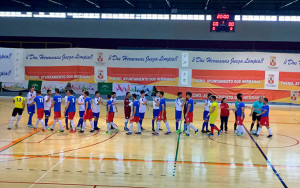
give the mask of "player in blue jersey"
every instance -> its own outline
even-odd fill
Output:
[[[238,105],[236,113],[237,113],[237,119],[236,123],[238,127],[236,133],[237,136],[244,136],[246,133],[243,126],[243,122],[245,117],[245,112],[244,114],[245,109],[245,105],[242,101],[242,97],[241,95],[237,97]]]
[[[268,134],[267,138],[271,138],[273,136],[269,125],[269,110],[268,99],[266,98],[263,99],[263,103],[264,105],[260,108],[262,109],[255,109],[257,110],[261,112],[262,113],[257,114],[257,116],[261,116],[259,127],[256,134],[255,135],[255,136],[259,136],[260,132],[262,128],[262,126],[266,126],[267,130],[268,128],[269,136]]]
[[[171,133],[168,122],[167,123],[166,110],[166,104],[164,96],[164,92],[162,91],[158,92],[160,93],[160,99],[159,110],[159,114],[157,120],[157,127],[156,132],[152,133],[154,135],[159,135],[159,130],[161,122],[161,121],[165,121],[164,122],[168,131],[164,134],[167,135],[171,134]]]
[[[65,108],[65,115],[67,111],[68,113],[68,121],[69,119],[71,123],[71,127],[73,129],[68,132],[70,133],[74,133],[76,132],[75,128],[74,115],[75,117],[76,107],[76,99],[74,95],[73,97],[73,90],[69,90],[69,95],[67,101],[67,106]]]
[[[193,114],[194,106],[194,102],[192,98],[192,94],[191,92],[187,92],[186,95],[187,100],[188,98],[187,103],[187,111],[185,115],[185,118],[187,127],[186,136],[190,136],[190,128],[192,128],[195,132],[195,134],[196,136],[199,130],[194,127],[191,123],[193,122]]]
[[[91,131],[89,132],[94,132],[94,122],[92,121],[93,117],[92,108],[92,100],[90,96],[89,98],[89,93],[90,92],[86,91],[84,93],[85,101],[84,99],[85,107],[85,112],[83,117],[83,121],[82,130],[81,129],[80,133],[83,133],[85,129],[86,125],[86,120],[89,120],[90,122],[91,127]]]
[[[51,108],[54,107],[54,121],[51,129],[50,127],[49,130],[53,131],[56,123],[57,122],[59,123],[60,129],[58,132],[62,132],[64,131],[62,125],[60,117],[61,119],[61,107],[62,97],[59,93],[59,89],[57,88],[55,88],[55,95],[53,99],[52,106],[51,104]]]
[[[29,106],[31,106],[35,103],[36,103],[37,111],[37,119],[35,129],[36,130],[38,126],[39,122],[41,122],[43,128],[42,131],[46,131],[46,129],[45,124],[43,120],[44,112],[44,97],[41,96],[41,92],[40,90],[36,92],[37,94],[37,95],[34,99],[32,103],[29,104]]]
[[[106,105],[106,109],[107,113],[106,118],[107,127],[107,131],[106,134],[110,134],[110,130],[112,126],[116,131],[118,131],[118,127],[113,123],[114,115],[114,109],[113,104],[114,104],[112,100],[111,99],[111,95],[107,95],[107,100],[108,100],[106,104],[104,103],[102,104]]]
[[[130,135],[132,134],[133,124],[133,122],[137,123],[138,127],[138,132],[135,134],[141,134],[142,128],[141,130],[141,125],[139,120],[140,118],[139,110],[140,104],[139,100],[135,99],[137,98],[136,94],[132,94],[133,101],[132,110],[133,111],[132,115],[130,119],[130,128],[128,133],[125,134]]]
[[[64,97],[65,105],[65,110],[68,102],[68,97],[70,96],[69,89],[67,89],[66,92],[65,99]],[[65,121],[66,129],[69,130],[68,123],[68,111],[65,111]]]

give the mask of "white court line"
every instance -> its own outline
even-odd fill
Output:
[[[65,155],[63,155],[65,156],[51,168],[44,174],[31,185],[28,187],[30,188],[34,187],[36,184],[38,182],[42,179],[51,171],[65,159],[65,157],[69,156],[74,150],[69,152]],[[91,137],[89,137],[87,138],[78,145],[75,149],[75,150],[79,148],[82,144],[86,142],[86,140],[87,140]]]

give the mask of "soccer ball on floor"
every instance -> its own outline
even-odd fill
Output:
[[[256,134],[257,131],[253,129],[251,132],[251,134]]]

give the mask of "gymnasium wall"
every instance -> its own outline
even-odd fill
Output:
[[[103,20],[81,19],[58,19],[28,18],[0,18],[0,25],[6,27],[1,27],[0,36],[14,36],[18,37],[22,36],[31,37],[53,37],[86,38],[103,38],[126,39],[157,39],[180,40],[210,40],[213,42],[214,40],[237,41],[273,41],[296,42],[300,41],[299,33],[300,25],[295,22],[266,22],[236,21],[236,33],[211,33],[209,27],[210,21],[155,20]]]
[[[137,91],[143,89],[149,91],[149,95],[153,91],[154,87],[158,90],[164,90],[169,98],[175,98],[178,91],[184,91],[191,90],[194,94],[193,98],[202,100],[206,98],[206,93],[211,92],[217,95],[219,99],[226,96],[230,101],[234,101],[236,93],[240,92],[244,94],[244,100],[248,102],[252,102],[260,96],[267,96],[271,102],[292,103],[300,103],[298,99],[300,84],[300,54],[249,52],[215,52],[164,50],[113,50],[76,48],[60,49],[14,49],[0,48],[0,54],[1,80],[3,87],[13,83],[22,83],[26,88],[28,84],[28,80],[33,81],[43,81],[44,88],[65,87],[67,83],[71,83],[72,87],[79,92],[82,87],[89,87],[97,90],[97,83],[113,83],[112,90],[117,91],[118,95],[123,95],[127,91]]]

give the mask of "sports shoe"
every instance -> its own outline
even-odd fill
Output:
[[[69,133],[76,133],[76,129],[75,131],[71,130],[70,129]]]
[[[124,131],[128,131],[130,130],[126,127],[124,127]]]
[[[46,129],[42,129],[42,132],[46,132]]]
[[[137,132],[134,134],[141,134],[141,132]]]
[[[129,135],[133,134],[130,132],[125,133],[128,135]]]
[[[58,130],[57,133],[61,133],[65,131],[63,130]]]
[[[218,137],[222,132],[222,131],[221,129],[218,133]]]
[[[274,135],[268,135],[267,138],[270,138]]]
[[[12,128],[10,127],[6,128],[9,130]]]
[[[186,136],[190,136],[190,134],[186,133]]]
[[[80,130],[79,133],[84,133],[84,131],[82,130]]]
[[[225,132],[226,133],[228,133],[226,129]]]
[[[155,129],[153,127],[152,131],[155,132]]]
[[[90,132],[92,133],[96,130],[92,130]]]
[[[111,128],[111,129],[115,129],[112,125]]]
[[[15,124],[15,127],[18,127],[18,124]]]
[[[108,135],[111,133],[107,131],[104,133]]]
[[[169,131],[164,134],[166,135],[170,135],[171,133],[171,131]]]
[[[152,134],[152,135],[159,136],[159,133],[155,132],[153,133]]]
[[[76,130],[81,130],[81,127],[77,126],[79,127],[76,127]]]
[[[66,126],[66,129],[69,130],[69,128],[70,127]]]
[[[208,136],[214,136],[214,134],[209,133]]]
[[[180,130],[176,130],[176,133],[179,134],[182,132]]]
[[[119,128],[115,128],[115,131],[113,132],[118,132],[119,130]]]
[[[206,133],[210,133],[211,131],[210,130],[206,130]]]
[[[164,130],[160,128],[159,131],[160,131]]]
[[[260,136],[257,134],[253,134],[253,136],[258,137]]]
[[[94,130],[99,130],[100,128],[99,127],[95,127]]]
[[[201,133],[208,133],[206,131],[202,130]]]
[[[242,136],[242,134],[238,133],[239,134],[235,134],[235,136]]]
[[[145,130],[142,126],[141,129],[143,132]]]
[[[246,135],[246,132],[244,132],[240,135],[242,136]]]
[[[34,128],[33,125],[28,125],[29,128]]]
[[[199,131],[198,128],[195,132],[195,135],[197,135]]]

